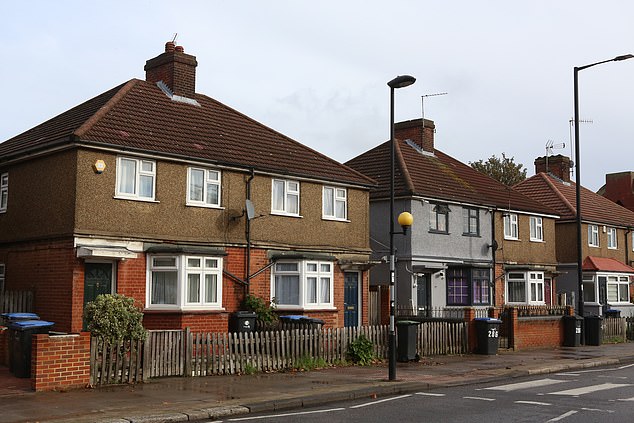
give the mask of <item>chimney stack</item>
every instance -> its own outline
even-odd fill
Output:
[[[170,41],[165,44],[165,52],[147,61],[144,69],[146,72],[146,81],[154,83],[162,81],[171,89],[174,94],[189,98],[193,98],[195,93],[195,81],[197,61],[195,56],[184,53],[184,48],[181,46],[176,46],[175,43]]]
[[[411,140],[425,152],[433,154],[434,152],[434,141],[435,125],[432,120],[424,119],[424,126],[423,123],[423,119],[416,119],[412,120],[401,122],[395,124],[395,138],[401,140]]]
[[[538,157],[534,162],[536,173],[549,173],[562,180],[565,182],[570,182],[570,174],[571,162],[569,157],[561,155],[555,155],[553,156],[546,156]]]

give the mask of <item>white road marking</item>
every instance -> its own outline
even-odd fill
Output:
[[[483,388],[487,390],[512,391],[523,389],[527,389],[537,387],[541,387],[561,383],[565,383],[570,381],[565,381],[546,378],[547,379],[543,379],[525,382],[497,386],[485,388]]]
[[[550,422],[554,422],[562,420],[573,415],[577,413],[577,411],[576,410],[572,410],[552,419],[548,420],[547,423]]]
[[[493,398],[477,397],[466,396],[462,398],[464,399],[468,399],[484,401],[494,401],[497,400]]]
[[[443,397],[447,394],[435,393],[431,393],[419,392],[415,394],[417,395],[426,396],[441,397]]]
[[[607,413],[613,413],[616,411],[612,410],[595,409],[589,408],[581,408],[582,411],[591,411]]]
[[[226,420],[228,421],[242,421],[253,420],[270,419],[274,418],[283,417],[303,415],[324,413],[340,411],[344,411],[346,408],[335,408],[322,410],[299,412],[293,413],[288,413],[272,415],[260,416],[252,417],[234,418]]]
[[[634,397],[630,397],[632,398],[622,399],[618,399],[618,401],[634,401]]]
[[[550,406],[553,404],[549,403],[532,401],[515,401],[516,404],[538,405],[541,406]]]
[[[389,401],[391,401],[406,398],[412,396],[410,395],[403,395],[401,396],[388,398],[372,402],[361,404],[354,406],[349,407],[352,409],[355,409],[377,404]]]
[[[630,384],[620,384],[607,383],[603,384],[595,385],[562,391],[554,392],[549,393],[549,395],[559,395],[578,396],[599,391],[613,389],[622,387],[631,386]]]

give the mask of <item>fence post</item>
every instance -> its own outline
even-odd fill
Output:
[[[151,365],[152,367],[151,358],[151,336],[149,330],[146,334],[145,342],[143,344],[143,380],[144,382],[150,379]]]
[[[467,337],[468,352],[475,352],[476,348],[476,334],[475,321],[476,313],[474,307],[466,307],[464,310],[464,321],[468,324]]]
[[[192,353],[193,349],[191,335],[191,331],[189,327],[186,327],[183,334],[183,352],[182,357],[184,361],[183,365],[184,373],[185,377],[192,377]]]

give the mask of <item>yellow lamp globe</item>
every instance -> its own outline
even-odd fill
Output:
[[[414,220],[412,214],[408,212],[404,212],[400,213],[397,220],[399,225],[404,228],[407,228],[412,226]]]

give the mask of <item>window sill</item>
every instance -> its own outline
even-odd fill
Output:
[[[478,238],[482,237],[478,234],[465,233],[461,234],[466,237],[471,237]]]
[[[329,221],[346,223],[350,223],[350,220],[344,219],[340,219],[332,217],[323,217],[322,215],[322,220]]]
[[[451,234],[447,231],[442,231],[434,230],[430,229],[428,232],[432,234],[449,235]]]
[[[504,240],[509,241],[522,241],[519,238],[507,237],[505,235]]]
[[[287,217],[296,218],[302,218],[304,217],[298,214],[290,214],[277,211],[271,211],[270,215],[277,216]]]
[[[119,200],[125,200],[141,202],[152,203],[160,203],[160,201],[151,199],[147,199],[136,197],[130,197],[118,195],[116,195],[112,198]]]
[[[598,245],[592,245],[588,244],[588,247],[593,248],[600,248],[600,246]]]
[[[540,243],[544,243],[546,242],[542,239],[530,239],[530,242]]]
[[[215,205],[200,204],[192,203],[185,203],[186,207],[191,207],[204,208],[211,209],[224,210],[225,208],[221,206]]]

